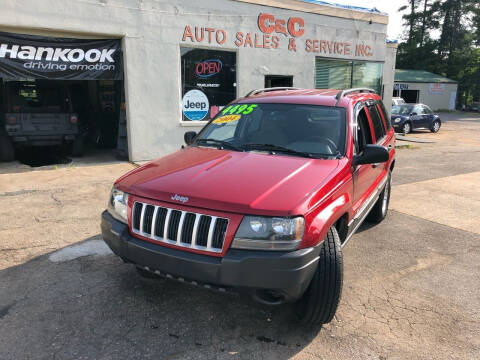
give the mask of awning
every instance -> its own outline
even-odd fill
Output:
[[[26,79],[79,80],[119,80],[123,77],[121,39],[83,39],[48,37],[0,32],[0,78],[9,79]]]

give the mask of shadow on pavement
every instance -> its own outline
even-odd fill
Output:
[[[124,264],[116,256],[87,256],[64,262],[51,262],[48,253],[20,265],[0,270],[0,346],[5,359],[32,358],[166,358],[193,359],[231,358],[234,354],[247,359],[252,352],[267,352],[277,359],[286,359],[296,354],[309,344],[320,332],[320,328],[307,328],[298,324],[293,313],[293,305],[269,307],[256,303],[251,299],[234,295],[222,294],[163,279],[144,279],[138,275],[133,265]]]

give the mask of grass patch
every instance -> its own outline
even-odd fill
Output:
[[[403,145],[397,145],[396,144],[395,149],[417,149],[420,147],[409,144],[405,144]]]

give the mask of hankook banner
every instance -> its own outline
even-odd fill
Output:
[[[0,32],[0,78],[11,79],[25,78],[34,79],[87,80],[121,80],[123,75],[121,43],[120,39],[81,39],[48,37]]]

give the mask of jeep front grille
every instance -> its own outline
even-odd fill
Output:
[[[138,235],[163,243],[173,244],[182,247],[220,253],[223,247],[228,223],[228,219],[214,216],[201,214],[158,206],[153,205],[140,202],[135,202],[132,211],[132,232]]]

